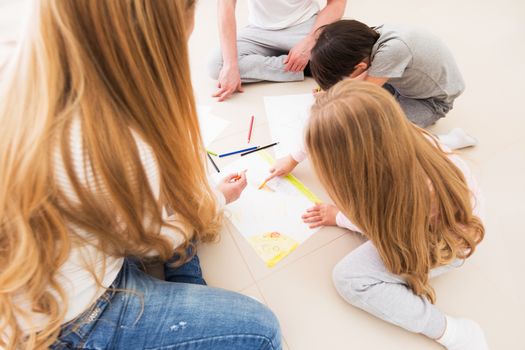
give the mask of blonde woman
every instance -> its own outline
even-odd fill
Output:
[[[450,350],[482,350],[488,348],[482,331],[478,324],[470,320],[451,318],[435,306],[436,295],[429,282],[430,278],[462,264],[464,260],[472,255],[484,235],[484,228],[480,219],[480,193],[470,171],[459,157],[444,150],[432,136],[408,121],[399,105],[386,90],[371,83],[346,80],[337,84],[325,94],[320,94],[313,108],[306,132],[305,143],[314,169],[336,206],[318,205],[302,217],[310,225],[337,224],[363,234],[370,240],[347,255],[334,269],[333,276],[336,289],[346,301],[386,321],[436,340]]]
[[[42,0],[33,2],[32,27],[28,29],[2,87],[0,120],[0,349],[82,349],[281,349],[278,323],[273,314],[258,302],[237,294],[200,285],[174,282],[187,281],[203,284],[193,242],[215,240],[221,225],[221,206],[236,199],[246,185],[245,175],[227,177],[215,192],[208,184],[189,71],[187,40],[193,28],[194,0]],[[143,259],[156,256],[164,261],[167,281],[157,280],[143,273],[132,258]]]

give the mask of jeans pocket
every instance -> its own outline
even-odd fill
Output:
[[[95,303],[94,305],[79,316],[73,320],[63,325],[59,337],[51,347],[52,350],[73,349],[83,348],[83,344],[85,343],[96,324],[100,316],[109,303],[114,292],[113,290],[107,290]]]
[[[92,306],[74,319],[68,322],[63,325],[59,336],[55,342],[50,348],[54,350],[71,349],[76,349],[83,348],[83,344],[87,341],[98,320],[110,303],[116,292],[122,278],[122,269],[110,287],[100,296]]]

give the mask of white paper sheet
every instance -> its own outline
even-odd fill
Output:
[[[198,105],[197,110],[201,132],[204,144],[207,147],[219,136],[230,123],[228,120],[223,119],[211,114],[211,107]]]
[[[310,108],[314,102],[314,96],[311,93],[307,94],[292,95],[276,96],[270,96],[264,97],[266,112],[267,117],[272,140],[279,143],[275,149],[275,154],[277,158],[285,156],[299,148],[303,142],[304,128],[308,120]]]
[[[314,205],[312,201],[286,178],[274,178],[262,189],[258,189],[268,175],[270,164],[263,155],[265,151],[260,151],[231,163],[213,177],[217,181],[229,174],[247,170],[248,185],[238,200],[228,205],[227,212],[232,223],[237,229],[250,243],[268,266],[272,266],[303,242],[320,228],[311,229],[302,221],[301,216],[306,210]],[[283,245],[290,244],[284,248],[278,243],[263,241],[263,235],[274,234],[279,235]],[[273,255],[264,254],[260,249],[271,249],[277,252]]]

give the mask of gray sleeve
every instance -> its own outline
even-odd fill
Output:
[[[402,40],[392,39],[380,44],[375,54],[373,55],[371,65],[368,71],[368,75],[374,77],[397,78],[401,77],[405,70],[412,60],[412,52]]]

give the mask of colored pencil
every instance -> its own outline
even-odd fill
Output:
[[[252,115],[250,125],[248,137],[248,143],[250,143],[253,127],[254,119],[254,115]]]
[[[242,153],[241,152],[241,156],[244,156],[267,148],[272,147],[278,144],[280,142],[276,142],[265,146],[259,147],[257,149],[249,151]]]
[[[260,185],[258,189],[260,190],[267,184],[268,180],[266,181],[265,181]]]
[[[206,152],[209,154],[214,156],[218,156],[218,154],[209,150],[206,149]]]
[[[219,174],[220,172],[220,171],[218,167],[211,157],[209,153],[208,152],[207,156],[214,167]]]
[[[241,176],[239,172],[236,176],[232,177],[233,178],[229,181],[232,182],[233,180],[233,182],[237,181],[241,179]],[[246,169],[241,172],[247,172],[247,169]]]
[[[252,147],[248,148],[240,150],[227,153],[221,154],[220,153],[219,157],[224,157],[237,154],[240,153],[242,153],[256,149],[258,148],[256,147]]]

